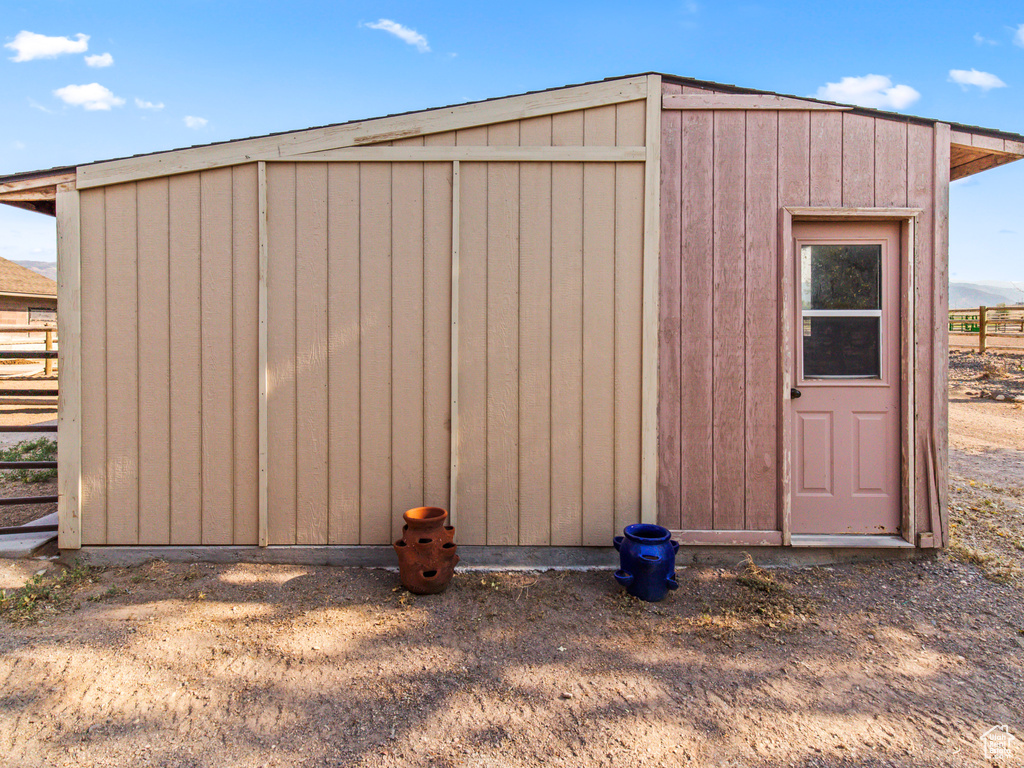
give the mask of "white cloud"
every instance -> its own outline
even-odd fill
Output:
[[[13,41],[3,46],[16,52],[16,56],[10,58],[15,62],[22,62],[37,59],[46,59],[55,58],[63,54],[84,53],[88,48],[89,35],[78,33],[75,40],[60,36],[48,36],[21,30]]]
[[[135,96],[134,101],[137,108],[157,111],[162,110],[165,106],[163,102],[156,103],[143,100]]]
[[[1024,24],[1020,24],[1017,29],[1016,33],[1014,37],[1014,43],[1019,46],[1024,47]]]
[[[950,70],[949,75],[949,81],[959,84],[966,89],[966,86],[975,86],[985,91],[995,88],[999,88],[1006,87],[1006,83],[994,74],[979,71],[975,69],[969,70]]]
[[[82,85],[69,85],[54,91],[54,94],[66,103],[73,106],[81,106],[88,111],[109,110],[115,106],[120,106],[125,103],[125,99],[116,96],[107,88],[97,83]]]
[[[420,53],[427,53],[431,50],[425,36],[401,24],[388,19],[381,19],[375,23],[369,23],[365,25],[369,28],[384,31],[397,37],[406,43],[415,46]]]
[[[197,130],[203,128],[208,124],[208,120],[205,118],[194,116],[187,116],[182,119],[183,121],[188,128]]]
[[[990,39],[985,37],[979,33],[975,33],[973,37],[974,42],[978,45],[982,45],[995,46],[999,45],[998,41]]]
[[[700,7],[698,3],[692,0],[688,0],[683,3],[683,8],[684,12],[693,15],[698,14]]]
[[[89,67],[100,68],[104,68],[113,65],[114,61],[112,56],[109,52],[101,54],[88,56],[84,58],[85,62]]]
[[[50,114],[54,114],[54,110],[51,109],[37,102],[33,99],[29,98],[28,100],[31,108],[36,109],[45,113]]]
[[[825,100],[851,104],[871,108],[903,109],[919,99],[920,93],[908,85],[894,85],[888,76],[870,74],[862,77],[843,77],[839,83],[828,83],[817,90],[816,97]]]

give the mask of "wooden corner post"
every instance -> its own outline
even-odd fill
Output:
[[[81,408],[81,302],[80,279],[81,241],[80,199],[73,183],[59,184],[56,195],[58,298],[58,373],[60,381],[58,403],[58,544],[61,549],[81,549],[81,459],[82,437]]]
[[[644,205],[642,347],[641,418],[641,522],[657,524],[658,412],[658,349],[660,242],[660,212],[662,116],[662,84],[660,75],[648,75],[647,79],[645,188]]]

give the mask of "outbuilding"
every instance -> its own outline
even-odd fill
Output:
[[[1023,157],[1022,135],[658,74],[645,74],[462,105],[0,178],[0,199],[57,215],[60,301],[60,545],[63,549],[133,547],[195,555],[370,563],[399,535],[403,510],[428,503],[450,509],[461,551],[477,562],[584,562],[628,523],[659,522],[695,551],[732,546],[765,553],[841,547],[918,551],[946,542],[946,319],[948,182]]]

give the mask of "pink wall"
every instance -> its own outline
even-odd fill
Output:
[[[930,434],[937,443],[941,478],[945,478],[945,333],[934,332],[944,320],[946,301],[946,225],[943,203],[948,176],[938,179],[937,160],[949,147],[937,146],[934,126],[835,111],[713,110],[666,110],[663,114],[661,214],[662,218],[659,395],[659,523],[675,530],[779,530],[779,416],[781,385],[779,369],[779,210],[787,206],[919,208],[916,304],[917,350],[918,467],[926,467],[923,446]],[[918,516],[927,515],[927,490],[923,472],[918,472]],[[699,93],[701,89],[665,83],[665,94]]]

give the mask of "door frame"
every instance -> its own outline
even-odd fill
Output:
[[[916,409],[915,291],[916,283],[917,219],[924,209],[911,208],[782,207],[780,211],[779,242],[779,306],[781,315],[779,327],[780,371],[779,453],[781,460],[778,503],[781,511],[782,544],[792,546],[792,416],[790,388],[794,385],[795,352],[793,338],[793,283],[795,275],[793,232],[793,221],[811,221],[832,223],[874,221],[896,222],[900,223],[900,319],[901,489],[901,535],[910,545],[916,544],[917,524],[915,511]]]

